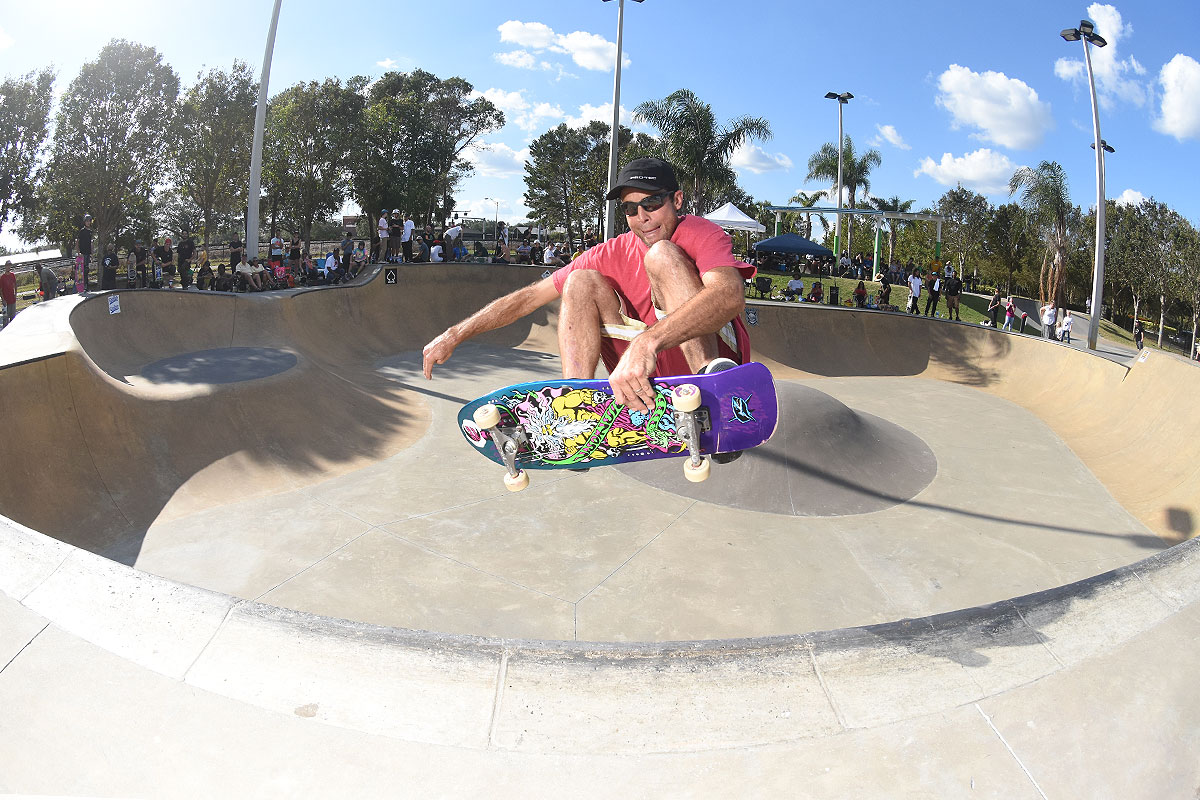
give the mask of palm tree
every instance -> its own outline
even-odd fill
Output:
[[[864,192],[869,191],[870,187],[869,174],[873,168],[880,166],[881,156],[878,150],[870,149],[860,157],[856,157],[851,137],[845,135],[843,149],[842,185],[848,192],[848,208],[855,208],[857,190],[861,187]],[[826,143],[809,159],[807,180],[830,180],[833,184],[834,188],[832,193],[836,193],[836,184],[838,177],[838,150],[836,144]],[[852,226],[847,226],[847,237],[846,252],[852,252]]]
[[[911,210],[914,200],[901,201],[897,195],[887,199],[871,197],[869,201],[872,208],[886,212],[907,213]],[[888,251],[889,265],[892,261],[898,224],[905,224],[903,220],[888,218]]]
[[[795,204],[810,208],[814,206],[817,201],[829,195],[825,190],[819,190],[811,193],[799,192],[791,198],[789,202]],[[812,235],[812,228],[811,213],[803,213],[804,220],[803,229],[803,237],[811,239]],[[825,228],[828,228],[828,224],[823,215],[817,214]]]
[[[1039,278],[1039,302],[1053,304],[1057,309],[1061,304],[1066,278],[1066,263],[1068,247],[1068,219],[1073,207],[1070,201],[1068,184],[1064,169],[1056,162],[1042,161],[1037,168],[1022,167],[1015,172],[1009,182],[1010,196],[1021,190],[1021,204],[1041,230],[1046,247]]]
[[[691,210],[698,214],[705,213],[712,193],[712,184],[729,178],[732,172],[728,163],[734,151],[748,140],[767,141],[773,136],[769,123],[765,119],[746,116],[733,120],[725,127],[718,125],[711,105],[702,101],[689,89],[679,89],[661,100],[643,102],[635,108],[634,120],[655,126],[660,131],[663,156],[673,164]]]

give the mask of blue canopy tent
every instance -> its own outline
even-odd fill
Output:
[[[753,243],[753,248],[759,252],[781,253],[797,255],[807,255],[833,257],[833,251],[795,233],[786,233]]]

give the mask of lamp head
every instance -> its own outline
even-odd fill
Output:
[[[1064,29],[1060,32],[1060,35],[1064,40],[1069,42],[1078,41],[1082,38],[1080,31],[1074,28]]]
[[[1080,21],[1079,28],[1080,33],[1086,36],[1094,32],[1094,24],[1090,21],[1085,19]]]
[[[840,103],[844,104],[854,97],[852,93],[846,92],[840,93],[828,92],[824,95],[826,99],[835,99]]]

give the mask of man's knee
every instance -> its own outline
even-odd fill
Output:
[[[668,240],[662,240],[652,245],[648,250],[644,260],[644,264],[647,274],[652,280],[665,274],[678,274],[682,272],[689,272],[698,276],[698,272],[694,262],[685,251],[673,242]]]

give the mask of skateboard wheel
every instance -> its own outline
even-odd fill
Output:
[[[688,412],[693,411],[700,406],[701,396],[699,388],[693,384],[681,384],[673,389],[674,405],[676,410],[683,412]]]
[[[690,457],[684,461],[684,474],[686,479],[690,482],[701,482],[707,479],[710,475],[711,461],[707,458],[703,458],[697,466],[693,467]]]
[[[493,404],[488,404],[477,408],[473,415],[474,422],[483,430],[488,430],[498,425],[500,421],[500,413],[498,407]]]
[[[528,487],[529,483],[529,476],[526,471],[520,470],[516,476],[512,476],[505,474],[504,479],[504,483],[507,489],[511,492],[518,492]]]

